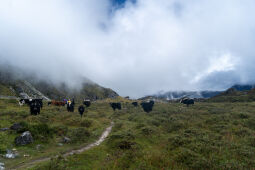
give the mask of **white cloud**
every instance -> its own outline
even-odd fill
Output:
[[[209,67],[203,72],[198,73],[191,82],[192,83],[198,83],[202,79],[207,77],[211,74],[215,73],[216,72],[225,72],[234,71],[235,69],[235,67],[238,63],[238,59],[234,57],[229,53],[225,53],[225,54],[220,55],[216,57],[210,58],[209,64],[210,63]]]
[[[12,64],[36,72],[56,81],[63,80],[73,84],[73,76],[83,75],[100,84],[112,88],[121,94],[136,97],[164,90],[188,90],[214,88],[226,88],[230,83],[245,82],[254,82],[253,75],[255,71],[253,66],[254,60],[255,26],[254,19],[255,13],[253,9],[255,5],[254,0],[217,0],[213,1],[205,0],[188,1],[184,0],[137,0],[136,4],[129,3],[123,8],[111,13],[110,1],[104,0],[79,0],[75,1],[67,0],[0,0],[0,53],[1,61],[6,60]],[[224,81],[225,74],[231,74],[228,80]]]

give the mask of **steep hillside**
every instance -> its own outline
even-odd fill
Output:
[[[109,98],[114,98],[119,95],[111,89],[102,87],[99,85],[90,81],[86,81],[84,78],[84,82],[81,86],[77,85],[77,88],[72,88],[68,87],[65,83],[58,83],[58,84],[48,81],[44,80],[40,80],[39,78],[30,75],[28,76],[19,71],[17,71],[12,68],[2,68],[0,71],[0,96],[4,97],[11,96],[26,98],[32,97],[33,98],[43,98],[46,100],[54,99],[57,100],[61,100],[64,98],[75,98],[79,100],[86,98],[93,100]]]
[[[50,98],[59,100],[65,98],[73,98],[73,97],[79,100],[86,98],[93,100],[103,99],[108,98],[114,98],[118,96],[118,94],[112,90],[111,89],[102,87],[97,84],[93,83],[83,83],[81,88],[76,89],[72,88],[68,88],[66,84],[64,83],[57,85],[44,81],[33,82],[33,86],[41,92]]]

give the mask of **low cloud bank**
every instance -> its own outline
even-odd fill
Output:
[[[255,4],[254,0],[231,0],[221,1],[197,0],[193,1],[177,0],[146,0],[128,1],[120,8],[113,6],[110,0],[81,1],[59,0],[0,0],[0,55],[1,63],[7,63],[42,76],[56,82],[64,81],[70,84],[75,84],[77,77],[83,76],[99,84],[116,90],[120,95],[138,97],[160,91],[187,90],[202,90],[207,89],[220,90],[236,83],[254,83],[255,64],[255,47],[255,23],[253,22],[255,14],[254,8]]]

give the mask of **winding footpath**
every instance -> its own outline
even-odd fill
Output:
[[[72,150],[62,155],[63,157],[67,157],[72,155],[74,154],[78,154],[88,150],[92,148],[101,144],[107,137],[110,133],[114,124],[114,122],[111,122],[111,125],[107,128],[105,130],[102,134],[98,140],[93,143],[90,144],[77,150]],[[33,160],[29,162],[23,163],[15,167],[9,169],[14,170],[23,169],[27,168],[31,168],[37,164],[40,163],[47,161],[50,161],[51,158],[49,157],[43,157],[45,158],[40,158]]]

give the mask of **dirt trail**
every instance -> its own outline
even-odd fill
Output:
[[[98,140],[93,143],[89,144],[89,145],[76,150],[72,150],[62,155],[64,157],[66,157],[74,154],[78,154],[90,149],[101,144],[106,138],[110,133],[114,124],[114,122],[111,122],[111,125],[107,128],[105,130],[102,134]],[[48,157],[43,157],[45,158],[40,158],[33,160],[29,162],[23,163],[15,167],[9,169],[13,170],[29,168],[31,168],[37,164],[40,163],[47,161],[48,161],[52,158]]]

